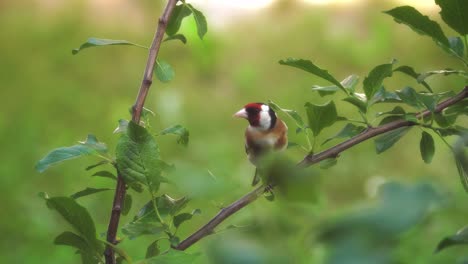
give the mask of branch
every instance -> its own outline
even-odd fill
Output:
[[[166,29],[169,20],[178,0],[169,0],[162,15],[159,19],[157,28],[149,52],[143,78],[136,101],[133,107],[132,119],[137,125],[140,121],[142,110],[150,87],[152,83],[152,77],[157,57]],[[126,187],[123,179],[119,172],[118,174],[117,184],[113,202],[112,210],[107,233],[107,241],[112,244],[117,244],[116,238],[118,226],[120,218],[120,214],[126,191]],[[107,245],[105,252],[104,252],[106,264],[115,264],[116,262],[114,249]]]
[[[328,158],[338,157],[340,153],[360,143],[374,137],[396,129],[401,127],[417,125],[417,123],[404,120],[397,120],[377,127],[369,128],[352,138],[319,153],[306,155],[303,160],[296,165],[302,168],[306,168]],[[178,245],[173,248],[181,251],[186,249],[204,237],[213,233],[215,227],[216,227],[230,216],[254,201],[265,191],[265,187],[261,186],[252,191],[230,205],[224,208],[206,224]],[[435,109],[436,114],[440,112],[444,109],[468,97],[468,85],[462,91],[455,96],[444,101],[438,104]],[[420,112],[415,116],[419,119],[430,115],[432,113],[428,110]]]

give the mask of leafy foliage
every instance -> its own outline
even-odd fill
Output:
[[[189,131],[184,127],[180,125],[176,125],[165,129],[162,131],[161,130],[161,135],[172,134],[176,135],[178,136],[177,141],[177,143],[182,145],[186,147],[188,145],[189,139]]]
[[[305,104],[308,121],[309,126],[312,131],[314,136],[316,136],[326,127],[333,125],[337,118],[337,114],[336,107],[333,101],[330,101],[322,105],[319,105],[308,103]]]
[[[143,46],[126,40],[119,40],[107,39],[97,38],[91,37],[93,38],[90,38],[78,48],[72,50],[72,54],[74,55],[87,48],[103,46],[116,45],[128,45],[140,47],[145,48],[147,48]]]

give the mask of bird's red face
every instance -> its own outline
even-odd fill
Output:
[[[276,121],[276,115],[274,111],[267,105],[262,103],[250,103],[233,115],[236,117],[244,118],[248,120],[249,124],[254,127],[259,128],[268,129],[273,127]]]

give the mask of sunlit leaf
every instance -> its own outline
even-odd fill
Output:
[[[378,137],[375,141],[376,150],[377,154],[379,154],[385,151],[391,147],[408,132],[411,128],[412,127],[402,127],[386,133]]]
[[[288,58],[285,60],[281,60],[278,62],[282,65],[292,66],[313,74],[326,80],[335,85],[345,92],[346,94],[347,92],[345,88],[344,88],[342,84],[331,75],[330,75],[328,71],[320,68],[308,60],[298,59],[292,58]]]
[[[36,164],[36,170],[40,172],[44,171],[51,166],[64,161],[80,157],[82,156],[103,154],[107,152],[107,148],[105,144],[97,141],[96,136],[89,134],[86,141],[80,142],[76,145],[69,147],[63,147],[55,149],[50,152]]]
[[[136,181],[149,187],[151,192],[156,192],[163,178],[161,174],[162,172],[162,162],[159,158],[159,148],[156,142],[150,133],[144,128],[132,122],[130,122],[126,133],[121,136],[116,147],[116,156],[117,166],[120,173],[128,185]]]
[[[321,131],[321,130],[334,124],[337,118],[337,113],[335,105],[333,101],[329,101],[329,102],[322,105],[319,105],[308,103],[305,104],[306,111],[308,118],[309,126],[312,131],[314,136],[317,136]]]
[[[101,192],[110,190],[114,190],[110,188],[89,188],[89,187],[85,189],[75,193],[70,196],[71,198],[76,199],[86,196]]]
[[[450,27],[456,31],[461,35],[468,35],[468,2],[465,0],[435,0],[436,4],[439,5],[441,9],[440,14],[445,23],[447,23]]]
[[[167,26],[166,29],[166,34],[170,36],[172,36],[176,34],[179,30],[183,19],[191,14],[192,12],[187,6],[186,4],[182,4],[174,7],[173,11]]]
[[[420,150],[422,158],[423,159],[425,163],[431,163],[433,157],[435,152],[434,140],[430,134],[424,131],[423,130],[422,135],[420,142]]]
[[[78,48],[72,50],[72,54],[74,55],[81,51],[82,50],[87,48],[103,46],[114,45],[130,45],[139,47],[144,48],[148,48],[141,45],[124,40],[103,39],[99,38],[90,38]]]
[[[425,16],[413,7],[409,6],[401,6],[388,11],[383,12],[394,18],[396,22],[405,24],[415,31],[420,34],[429,36],[437,43],[442,46],[449,47],[449,43],[447,38],[443,32],[439,24]]]
[[[163,60],[157,59],[156,61],[156,65],[154,69],[154,72],[156,76],[161,82],[165,83],[169,82],[174,78],[175,74],[175,73],[173,69],[170,64]]]
[[[200,39],[203,39],[204,35],[207,33],[208,27],[206,19],[203,13],[195,8],[190,4],[187,4],[187,6],[192,12],[197,28],[197,33]]]
[[[393,72],[392,69],[393,63],[387,63],[389,64],[385,64],[379,65],[372,69],[369,73],[367,77],[363,80],[364,91],[367,99],[370,100],[374,95],[381,87],[384,79],[388,77],[391,77]]]
[[[173,134],[178,136],[177,141],[177,143],[183,145],[183,146],[187,146],[189,142],[189,131],[184,127],[180,125],[175,125],[173,126],[165,129],[159,134],[164,135],[169,134]]]

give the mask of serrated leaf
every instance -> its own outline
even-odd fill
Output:
[[[184,263],[193,263],[195,259],[200,255],[198,254],[189,254],[182,251],[175,250],[170,249],[166,253],[150,258],[144,260],[144,262],[135,264],[165,264]]]
[[[111,179],[116,180],[117,180],[117,177],[115,175],[108,171],[106,171],[102,170],[104,171],[99,171],[93,174],[92,176],[95,177],[102,177]]]
[[[445,238],[441,241],[440,241],[435,250],[435,254],[446,248],[457,245],[467,245],[468,243],[468,227],[465,227],[460,230],[456,232],[456,234]]]
[[[376,150],[377,154],[379,154],[385,151],[391,147],[407,133],[411,128],[412,127],[402,127],[386,133],[377,138],[375,141]]]
[[[322,145],[334,139],[341,138],[349,138],[359,134],[361,132],[365,130],[366,128],[363,126],[357,126],[351,123],[347,123],[344,128],[335,135],[334,136],[329,138],[322,143]]]
[[[447,38],[443,32],[439,24],[420,13],[419,11],[414,8],[410,6],[401,6],[388,11],[383,12],[393,17],[397,23],[402,23],[408,26],[416,32],[420,34],[429,36],[438,44],[445,47],[449,47],[449,43]]]
[[[436,4],[440,6],[441,8],[440,14],[445,23],[447,23],[450,27],[456,31],[461,35],[468,35],[468,2],[465,0],[435,0]]]
[[[182,213],[175,216],[174,217],[173,222],[175,227],[177,228],[183,223],[191,219],[192,219],[193,216],[196,215],[200,214],[202,212],[198,209],[197,209],[190,213]]]
[[[337,80],[326,70],[320,68],[308,60],[298,59],[292,58],[288,58],[285,60],[281,60],[278,62],[282,65],[285,65],[297,68],[313,74],[321,78],[326,80],[335,85],[345,92],[347,94],[346,90],[341,83]]]
[[[81,197],[82,197],[93,194],[105,191],[112,190],[114,189],[108,188],[91,188],[87,187],[86,189],[82,190],[71,195],[70,198],[77,199]]]
[[[350,96],[343,99],[343,101],[350,103],[358,108],[361,112],[366,113],[367,111],[367,104],[365,98],[362,98],[355,93]]]
[[[286,115],[296,122],[297,127],[303,129],[305,125],[303,119],[302,121],[302,117],[294,110],[291,110],[282,108],[271,100],[269,100],[268,104],[274,111],[278,113],[280,112]]]
[[[108,164],[111,162],[108,160],[104,160],[100,161],[97,163],[89,166],[84,169],[87,170],[87,171],[102,165]]]
[[[421,156],[425,163],[429,164],[431,162],[435,152],[435,148],[434,141],[432,137],[428,132],[423,131],[420,143],[420,148]]]
[[[179,30],[183,19],[191,14],[193,12],[185,5],[187,4],[182,4],[174,7],[173,11],[166,28],[166,34],[170,36],[172,36],[176,34]]]
[[[187,41],[186,37],[182,34],[174,34],[176,35],[168,36],[165,40],[164,38],[164,43],[165,41],[176,40],[180,40],[184,45],[185,43],[186,45]]]
[[[126,215],[128,214],[131,209],[132,205],[132,196],[130,194],[126,193],[125,196],[123,205],[122,209],[121,214],[125,216]]]
[[[421,81],[417,78],[421,75],[420,74],[416,72],[413,68],[409,66],[404,65],[392,70],[395,72],[400,72],[412,77],[413,78],[419,83],[423,85],[428,91],[432,93],[433,92],[432,88],[423,80]]]
[[[173,126],[165,129],[159,134],[164,135],[169,134],[173,134],[178,136],[177,141],[177,143],[182,145],[186,147],[188,145],[189,141],[189,131],[184,127],[180,125],[175,125]]]
[[[306,111],[308,118],[309,126],[312,131],[314,136],[317,136],[321,131],[321,130],[334,124],[337,119],[337,113],[335,105],[333,101],[330,101],[322,105],[319,105],[308,103],[305,104]]]
[[[156,76],[161,82],[165,83],[169,82],[174,78],[175,74],[174,70],[173,69],[170,64],[163,60],[157,59],[156,62],[156,67],[154,68],[154,72]]]
[[[197,33],[200,39],[203,39],[204,35],[207,33],[208,27],[206,19],[203,13],[195,8],[190,4],[187,4],[187,6],[191,11],[193,15],[197,28]]]
[[[89,134],[86,141],[80,142],[76,145],[68,147],[63,147],[55,149],[50,152],[43,158],[37,163],[35,167],[38,172],[43,172],[51,166],[67,160],[74,159],[83,156],[91,155],[96,154],[103,154],[107,152],[107,148],[105,144],[97,141],[96,136]]]
[[[121,175],[127,184],[138,182],[148,186],[151,192],[156,192],[163,178],[161,174],[163,163],[159,158],[159,148],[156,142],[150,133],[144,128],[133,122],[130,122],[126,133],[121,136],[116,147],[116,160],[118,169]]]
[[[161,252],[158,244],[159,240],[157,240],[153,242],[147,247],[147,249],[146,253],[145,258],[148,258],[146,259],[153,257],[158,256]]]
[[[391,77],[393,72],[392,69],[393,63],[390,63],[386,64],[382,64],[375,67],[369,72],[368,76],[364,79],[363,84],[364,92],[368,100],[372,99],[374,95],[381,87],[384,79],[388,77]]]
[[[55,210],[69,223],[86,242],[93,250],[101,252],[102,248],[102,244],[97,240],[96,235],[96,231],[94,223],[87,209],[78,204],[75,200],[69,197],[54,197],[46,199],[47,206],[51,209]]]
[[[84,49],[94,47],[104,46],[113,45],[128,45],[135,46],[143,48],[147,48],[147,47],[134,43],[130,42],[126,40],[121,40],[105,39],[97,38],[91,37],[93,38],[90,38],[78,48],[72,50],[72,54],[74,55],[83,50]]]

